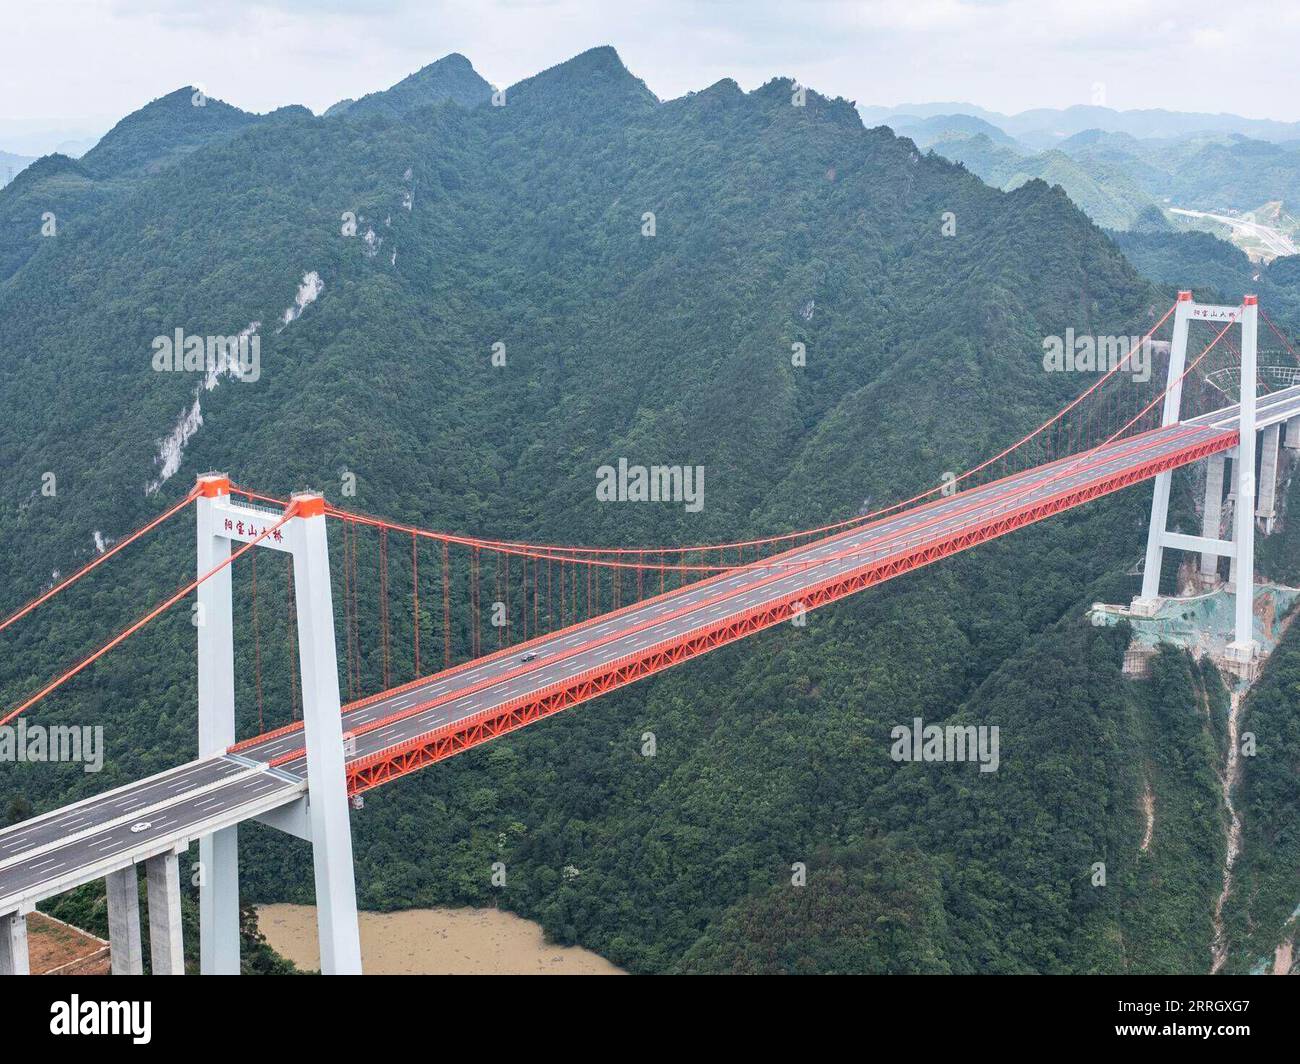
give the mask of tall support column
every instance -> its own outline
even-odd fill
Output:
[[[1162,540],[1166,527],[1172,473],[1166,470],[1155,478],[1153,499],[1140,598],[1134,602],[1134,610],[1140,612],[1153,612],[1157,604],[1163,555]],[[1175,312],[1167,378],[1167,386],[1162,415],[1162,425],[1172,425],[1180,419],[1182,380],[1185,367],[1189,325],[1193,304],[1191,291],[1179,291]]]
[[[1241,328],[1241,353],[1238,460],[1234,464],[1237,486],[1237,504],[1235,510],[1235,544],[1237,567],[1236,579],[1234,641],[1226,648],[1233,660],[1246,664],[1253,660],[1255,652],[1253,606],[1254,585],[1255,481],[1255,442],[1258,311],[1257,296],[1249,295],[1244,298]]]
[[[1219,539],[1221,534],[1224,477],[1226,460],[1224,454],[1217,454],[1210,457],[1207,464],[1206,489],[1203,511],[1202,537],[1208,539]],[[1218,555],[1202,553],[1200,565],[1201,582],[1205,587],[1218,582]]]
[[[361,959],[340,710],[337,660],[323,496],[304,494],[293,496],[298,509],[293,521],[295,578],[312,846],[321,963],[324,974],[361,974]]]
[[[23,912],[12,912],[0,916],[0,975],[30,975],[30,966],[26,918]]]
[[[1261,446],[1258,500],[1256,515],[1261,520],[1263,534],[1268,535],[1272,534],[1276,513],[1276,494],[1281,424],[1273,424],[1264,429],[1261,435]]]
[[[1237,493],[1237,481],[1236,472],[1239,459],[1239,452],[1237,448],[1233,448],[1225,454],[1226,463],[1225,474],[1227,482],[1227,493],[1224,506],[1227,513],[1228,526],[1226,539],[1235,540]],[[1235,588],[1237,571],[1237,554],[1235,548],[1230,560],[1228,583],[1229,588]]]
[[[1296,417],[1286,422],[1286,429],[1285,433],[1284,446],[1289,449],[1295,450],[1300,449],[1300,417]]]
[[[146,862],[146,872],[151,955],[151,970],[154,975],[184,975],[184,966],[178,857],[175,851],[151,857]]]
[[[109,874],[106,878],[108,918],[110,943],[111,969],[113,975],[139,975],[143,972],[138,883],[136,867],[132,865]]]
[[[199,585],[197,611],[194,617],[198,635],[198,751],[201,758],[223,753],[235,740],[231,570],[229,566]],[[200,881],[200,967],[203,974],[238,974],[240,966],[237,827],[230,827],[199,839]],[[196,501],[198,576],[202,576],[230,556],[230,540],[219,534],[212,506],[230,493],[230,479],[224,474],[208,474],[198,477],[198,497]]]

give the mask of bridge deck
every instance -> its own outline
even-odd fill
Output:
[[[1262,428],[1288,421],[1300,415],[1300,384],[1275,392],[1258,396],[1256,407],[1256,426]],[[1239,403],[1225,408],[1189,419],[1186,424],[1201,425],[1219,428],[1236,428],[1239,411]]]
[[[522,725],[790,617],[795,602],[816,606],[1171,468],[1235,445],[1235,433],[1204,426],[1174,426],[924,505],[817,542],[735,572],[702,581],[350,705],[344,710],[344,729],[356,737],[356,752],[349,757],[349,785],[356,793]],[[271,762],[296,775],[305,773],[300,726],[249,740],[235,748],[244,756]],[[537,659],[521,662],[525,649]]]
[[[1158,430],[935,501],[598,617],[344,707],[344,729],[356,738],[347,766],[349,790],[361,792],[566,708],[783,621],[801,609],[819,606],[1171,469],[1236,446],[1236,430],[1213,423],[1185,423]],[[301,726],[258,736],[233,748],[233,756],[196,762],[0,832],[0,913],[48,896],[229,824],[296,800],[306,791]],[[525,648],[537,658],[522,662]]]
[[[158,854],[187,847],[193,840],[297,800],[307,791],[304,781],[227,756],[192,762],[146,781],[128,785],[82,807],[86,820],[73,815],[79,807],[58,810],[46,817],[20,823],[0,835],[0,914],[22,908]],[[68,833],[59,839],[54,834],[61,825]]]

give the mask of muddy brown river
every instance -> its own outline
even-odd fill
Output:
[[[389,913],[360,913],[360,935],[364,971],[368,974],[626,974],[596,953],[577,947],[562,947],[545,942],[541,926],[501,910],[429,909]],[[320,968],[314,907],[278,904],[257,907],[259,926],[272,948],[304,970]]]

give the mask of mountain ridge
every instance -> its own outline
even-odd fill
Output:
[[[339,101],[324,112],[323,117],[346,115],[352,120],[372,115],[400,117],[417,108],[450,100],[464,107],[478,106],[488,101],[493,87],[477,73],[468,59],[459,53],[449,54],[423,67],[386,89],[368,94],[356,100]]]

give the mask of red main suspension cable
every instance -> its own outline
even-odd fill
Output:
[[[80,662],[49,683],[17,707],[0,718],[0,726],[7,724],[69,680],[74,677],[189,594],[205,581],[228,566],[286,523],[296,513],[297,505],[292,503],[282,517],[274,524],[263,530],[257,537],[230,554],[215,566],[177,591]]]
[[[668,565],[663,562],[663,554],[702,553],[751,546],[757,547],[818,535],[863,523],[910,506],[969,478],[1001,461],[1060,422],[1071,411],[1128,366],[1134,356],[1174,313],[1177,304],[1171,306],[1110,370],[1040,425],[1003,450],[956,476],[910,497],[865,514],[813,528],[729,543],[680,546],[614,547],[594,547],[502,540],[430,531],[326,504],[328,516],[401,532],[411,532],[441,541],[506,554],[522,554],[535,558],[567,559],[582,564],[612,568],[634,568],[638,562],[599,561],[594,558],[577,558],[572,555],[660,555],[658,569],[679,572],[721,572],[735,567],[727,565]],[[252,500],[283,506],[284,500],[237,486],[231,490]]]
[[[1294,359],[1300,364],[1300,356],[1292,346],[1284,334],[1273,322],[1264,311],[1262,307],[1259,307],[1259,316],[1264,320],[1272,332],[1274,333]]]
[[[1176,308],[1174,303],[1111,369],[1050,418],[1003,450],[960,474],[911,497],[856,517],[810,529],[727,543],[661,547],[587,547],[571,545],[542,544],[435,533],[450,541],[508,553],[519,553],[524,551],[596,554],[637,554],[701,552],[766,545],[824,533],[864,522],[901,509],[944,490],[952,491],[950,485],[962,482],[1002,460],[1047,430],[1128,366],[1133,357],[1173,314]],[[380,519],[327,505],[327,514],[338,517],[387,524]],[[733,566],[671,566],[672,570],[681,572],[698,570],[719,571]],[[636,563],[606,563],[610,567],[633,567]],[[588,559],[576,559],[587,564],[600,564]],[[391,525],[396,529],[404,530],[409,526]],[[280,502],[268,497],[261,497],[263,501]],[[533,553],[533,557],[549,555]]]
[[[0,623],[0,632],[85,576],[118,553],[127,546],[139,539],[174,515],[189,504],[195,498],[196,490],[191,490],[185,497],[166,511],[109,548],[76,571],[70,576],[36,597]]]

